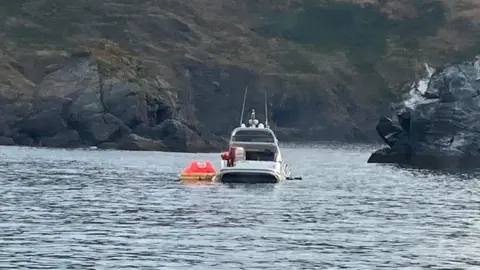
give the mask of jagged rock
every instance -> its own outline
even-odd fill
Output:
[[[13,139],[8,137],[0,136],[0,145],[13,145],[15,144]]]
[[[102,143],[97,146],[99,149],[110,150],[118,149],[118,143],[114,142],[106,142]]]
[[[129,127],[134,127],[142,123],[149,123],[148,113],[149,113],[148,107],[146,103],[146,95],[137,83],[115,83],[106,87],[104,98],[104,103],[107,111],[121,120]]]
[[[168,134],[168,132],[165,132],[164,127],[165,122],[154,126],[148,126],[147,124],[143,123],[139,125],[133,130],[133,133],[137,134],[143,137],[150,138],[156,140],[163,140]],[[174,121],[178,121],[180,120],[176,120]]]
[[[32,107],[32,103],[28,102],[17,101],[17,102],[8,103],[0,106],[0,135],[7,137],[14,137],[18,132],[18,130],[24,120],[28,117]]]
[[[83,144],[82,143],[81,139],[77,131],[73,130],[66,130],[68,131],[63,131],[56,134],[55,136],[43,138],[41,140],[41,145],[46,147],[67,148],[79,147]]]
[[[144,151],[169,151],[168,147],[163,144],[162,141],[148,139],[137,135],[136,134],[132,134],[128,136],[119,141],[117,149],[123,150]]]
[[[14,125],[19,125],[24,120],[30,116],[33,109],[33,104],[29,101],[18,101],[13,103],[7,104],[2,108],[4,119],[9,124],[11,129],[13,130],[15,129]]]
[[[25,134],[19,133],[21,134],[15,134],[13,137],[13,139],[16,145],[27,146],[36,146],[37,144],[34,139]]]
[[[410,164],[412,153],[408,134],[403,132],[404,133],[393,133],[393,136],[389,138],[389,142],[395,143],[391,147],[383,148],[376,151],[371,155],[367,162],[370,163],[389,163],[406,164]]]
[[[68,109],[71,103],[71,100],[66,98],[51,96],[53,97],[40,97],[32,103],[25,103],[20,106],[13,107],[12,115],[17,115],[20,120],[10,122],[17,122],[18,132],[27,134],[30,138],[51,137],[58,133],[68,129],[68,125],[64,118],[68,113]]]
[[[11,139],[4,139],[5,143],[35,146],[60,147],[79,147],[83,145],[95,145],[101,148],[109,148],[135,150],[185,151],[207,151],[216,148],[215,143],[211,143],[204,139],[194,125],[189,125],[183,121],[176,119],[174,99],[168,91],[168,85],[159,81],[135,78],[134,71],[105,65],[100,69],[99,63],[90,53],[77,57],[62,67],[49,73],[37,86],[30,97],[21,102],[6,103],[0,110],[0,135]],[[130,63],[129,59],[120,56],[120,60]],[[140,135],[132,134],[132,128]]]
[[[404,155],[403,153],[395,152],[390,148],[383,148],[373,152],[368,161],[368,163],[389,163],[404,164],[406,160]]]
[[[86,140],[91,142],[96,145],[108,141],[114,141],[122,137],[131,133],[131,129],[127,126],[120,120],[116,117],[111,114],[94,114],[94,115],[83,118],[81,120],[78,124],[78,130],[82,138]]]
[[[53,111],[43,111],[32,115],[23,122],[20,127],[20,132],[27,134],[30,138],[51,137],[58,133],[67,130],[68,126],[64,119],[60,115],[60,114],[52,110]]]
[[[151,86],[145,83],[141,84],[134,82],[122,83],[121,81],[107,86],[105,85],[104,104],[108,112],[122,120],[127,125],[132,128],[133,128],[141,124],[154,125],[164,120],[173,116],[173,111],[170,105],[157,96],[154,96],[149,93],[153,91],[145,91],[145,89],[150,90]]]
[[[67,98],[72,100],[69,113],[74,120],[81,116],[90,115],[104,112],[104,107],[101,99],[102,81],[98,71],[98,67],[91,58],[79,58],[73,60],[66,66],[50,74],[40,83],[38,91],[40,97],[46,97],[50,98],[55,97]]]
[[[377,130],[380,135],[390,147],[376,152],[371,156],[368,162],[375,163],[398,163],[409,164],[420,167],[437,168],[465,168],[480,167],[480,82],[476,81],[477,71],[472,62],[467,62],[456,65],[451,65],[439,70],[432,75],[427,89],[423,89],[421,97],[416,96],[414,102],[410,100],[404,102],[402,106],[397,106],[395,114],[403,129],[391,125],[382,132]],[[382,117],[378,126],[382,125],[386,126],[386,118]],[[391,133],[386,141],[386,133]]]
[[[7,120],[1,115],[0,116],[0,136],[3,136],[8,137],[12,136],[12,132],[9,124]]]
[[[379,135],[383,140],[385,143],[391,147],[393,147],[398,140],[398,138],[399,134],[403,132],[403,130],[392,123],[392,120],[386,117],[381,117],[376,127],[376,130]]]
[[[401,127],[404,131],[409,132],[410,130],[410,129],[411,110],[407,108],[406,109],[401,111],[397,114],[397,118],[399,123]]]
[[[135,134],[137,134],[140,136],[148,138],[157,139],[158,139],[159,135],[159,132],[155,132],[154,127],[152,127],[145,123],[141,123],[134,128],[132,132]]]
[[[216,148],[216,147],[203,139],[200,134],[193,131],[184,123],[178,120],[172,119],[167,119],[154,128],[158,131],[158,135],[169,149],[173,151],[188,152],[198,152],[209,151]]]
[[[42,97],[37,100],[33,105],[32,103],[32,110],[33,110],[38,113],[39,112],[47,111],[54,112],[58,114],[63,118],[66,119],[68,116],[70,107],[72,103],[72,99],[63,97],[53,96],[50,96],[46,97]]]

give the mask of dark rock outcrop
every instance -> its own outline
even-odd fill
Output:
[[[125,150],[142,151],[168,151],[172,148],[169,148],[161,141],[149,139],[139,136],[135,134],[132,134],[122,139],[118,142],[118,146],[117,149]]]
[[[424,168],[451,168],[460,169],[480,167],[480,70],[476,68],[478,64],[474,61],[447,66],[432,73],[427,78],[412,86],[408,100],[394,106],[395,110],[393,120],[382,117],[377,125],[377,132],[389,147],[381,149],[372,154],[368,161],[370,163],[392,163],[407,164]]]
[[[154,81],[143,79],[131,69],[123,67],[116,70],[110,66],[106,67],[94,57],[83,54],[82,58],[75,58],[63,67],[51,72],[32,90],[31,94],[15,100],[0,108],[0,145],[19,145],[69,148],[87,146],[97,146],[103,149],[170,151],[194,152],[199,151],[218,151],[223,146],[217,138],[208,137],[208,132],[203,134],[195,126],[184,121],[181,116],[175,114],[175,104],[168,96],[168,90],[158,87]]]
[[[15,144],[13,139],[11,138],[0,136],[0,145],[13,145]]]
[[[77,131],[73,130],[67,130],[58,133],[51,137],[45,137],[41,139],[41,146],[50,147],[55,147],[72,148],[81,147],[82,145],[82,141]]]

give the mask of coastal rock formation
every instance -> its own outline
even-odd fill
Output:
[[[436,65],[461,59],[478,51],[480,36],[480,2],[475,0],[439,1],[395,0],[270,1],[260,0],[225,1],[221,0],[198,1],[41,0],[17,0],[0,3],[0,144],[11,144],[62,147],[92,146],[121,149],[165,149],[169,151],[213,151],[224,145],[230,131],[238,125],[244,90],[248,85],[247,110],[256,109],[258,118],[263,120],[264,97],[266,92],[270,126],[276,130],[281,140],[319,140],[366,141],[378,139],[374,127],[377,115],[387,113],[389,102],[400,99],[399,86],[416,76],[425,61]]]
[[[394,115],[393,120],[382,116],[376,127],[377,132],[389,147],[381,149],[372,154],[367,162],[374,163],[392,163],[407,164],[425,168],[473,168],[480,167],[480,72],[479,61],[480,57],[476,57],[474,61],[449,65],[434,72],[430,71],[428,77],[411,86],[410,98],[404,102],[394,105]]]
[[[32,146],[63,147],[98,146],[102,148],[110,148],[128,150],[193,151],[218,151],[223,145],[220,139],[215,138],[204,139],[199,131],[182,120],[181,116],[175,114],[175,104],[169,102],[168,91],[154,82],[140,79],[135,72],[135,64],[129,59],[111,52],[111,57],[124,62],[119,68],[107,64],[90,51],[73,57],[66,65],[50,73],[37,85],[0,109],[2,117],[0,124],[1,135],[0,144],[7,145],[15,144]],[[111,50],[114,45],[107,42],[99,45],[99,50]]]

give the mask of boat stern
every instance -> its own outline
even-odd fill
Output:
[[[265,166],[258,166],[257,164],[263,162],[256,162],[254,163],[246,164],[245,163],[243,167],[242,164],[232,167],[223,167],[217,174],[214,181],[218,182],[227,183],[277,183],[285,179],[273,162],[268,162],[271,164],[262,164]]]
[[[227,173],[220,174],[216,176],[215,181],[223,183],[235,183],[256,184],[272,184],[280,182],[281,180],[279,176],[272,173],[264,172],[229,172]]]

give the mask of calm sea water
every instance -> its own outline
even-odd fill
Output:
[[[309,145],[287,145],[284,154],[294,170],[303,180],[289,181],[275,185],[235,185],[184,183],[177,181],[178,172],[193,158],[218,160],[220,154],[197,154],[78,150],[74,151],[12,147],[0,147],[0,269],[379,269],[480,269],[480,174],[448,174],[365,163],[373,146]]]

